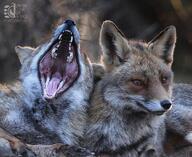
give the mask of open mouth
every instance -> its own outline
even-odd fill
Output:
[[[52,99],[56,97],[57,97],[57,95],[62,93],[68,89],[78,77],[79,73],[78,57],[78,53],[77,44],[75,43],[73,33],[69,30],[65,30],[60,34],[58,38],[42,58],[39,63],[39,73],[42,87],[43,91],[43,97],[46,99]]]

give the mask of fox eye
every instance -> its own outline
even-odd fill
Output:
[[[144,86],[144,82],[141,80],[137,79],[133,79],[132,82],[135,86],[141,87]]]
[[[166,76],[162,76],[161,81],[164,85],[165,84],[168,82],[168,77]]]

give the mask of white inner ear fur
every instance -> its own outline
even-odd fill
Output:
[[[118,59],[123,59],[125,55],[126,52],[127,54],[128,49],[130,49],[127,41],[124,37],[124,36],[120,31],[116,25],[111,21],[105,21],[102,26],[100,33],[100,45],[102,49],[103,55],[103,61],[105,64],[114,65],[118,65],[120,64],[120,60]]]
[[[176,28],[174,26],[170,26],[166,28],[161,32],[153,39],[148,44],[149,47],[156,56],[160,57],[166,61],[168,63],[169,61],[169,64],[172,63],[173,59],[173,57],[176,41]]]
[[[128,47],[130,50],[127,40],[123,37],[122,36],[118,37],[118,38],[114,43],[114,44],[116,48],[116,52],[119,57],[124,58],[124,55],[127,50],[128,52]]]

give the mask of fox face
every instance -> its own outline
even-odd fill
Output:
[[[55,98],[59,98],[67,91],[71,91],[71,87],[77,88],[77,90],[74,90],[79,97],[86,97],[89,93],[92,85],[92,72],[89,61],[84,54],[80,53],[80,36],[78,31],[74,22],[70,20],[66,20],[65,22],[56,28],[51,39],[47,42],[39,46],[35,49],[27,47],[22,47],[18,46],[15,48],[20,60],[22,66],[20,74],[20,77],[23,83],[24,89],[29,93],[31,97],[37,97],[41,96],[45,100],[54,100]],[[87,88],[89,88],[85,93],[78,91],[85,82],[87,82]],[[65,94],[67,98],[68,95]]]
[[[127,108],[131,110],[155,114],[160,115],[172,108],[171,107],[172,105],[171,97],[172,93],[173,73],[171,67],[173,60],[173,56],[176,40],[176,30],[174,26],[169,26],[158,35],[154,39],[148,43],[136,41],[127,40],[124,35],[117,27],[113,22],[109,21],[105,21],[102,26],[100,34],[100,43],[103,53],[103,63],[105,67],[106,73],[103,79],[105,80],[103,91],[104,99],[112,105],[118,109]]]

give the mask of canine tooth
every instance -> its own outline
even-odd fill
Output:
[[[52,49],[52,53],[55,53],[57,50],[58,49],[54,48]]]
[[[47,87],[50,80],[50,76],[48,76],[46,80],[46,84],[45,84]]]
[[[73,58],[73,52],[71,51],[69,51],[69,56],[67,56],[67,62],[70,63],[71,63],[71,62]]]
[[[63,81],[61,81],[59,85],[58,90],[60,90],[63,86],[65,82],[65,80]]]
[[[73,36],[71,36],[71,38],[69,42],[72,43],[73,39]]]
[[[72,48],[71,47],[71,43],[69,43],[69,50],[70,52]]]
[[[57,53],[54,53],[53,52],[52,57],[56,59],[57,55]]]
[[[61,40],[63,34],[62,33],[59,37],[59,40]]]
[[[56,54],[57,48],[53,48],[53,50],[51,51],[51,55],[54,59],[55,58],[57,57],[57,52]]]

